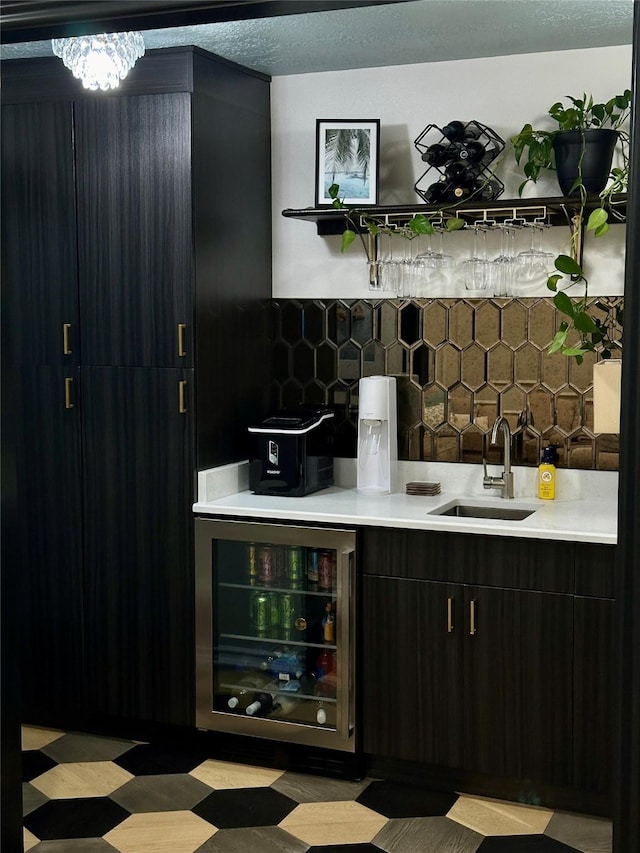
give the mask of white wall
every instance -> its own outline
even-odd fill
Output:
[[[274,77],[272,84],[273,206],[273,295],[277,298],[364,298],[373,296],[368,289],[365,256],[358,242],[344,256],[339,251],[339,237],[317,237],[315,224],[281,217],[284,208],[301,208],[314,206],[316,118],[381,118],[380,204],[422,204],[412,187],[426,168],[412,142],[428,124],[445,125],[450,119],[479,120],[507,140],[526,123],[552,128],[546,110],[567,94],[578,96],[591,91],[597,101],[603,101],[631,86],[631,45],[612,47],[367,69]],[[585,266],[592,295],[615,295],[623,292],[624,252],[624,226],[615,226],[605,238],[588,238]],[[497,170],[506,187],[502,199],[515,199],[522,177],[508,147]],[[553,174],[525,190],[525,197],[559,196],[560,192]],[[462,260],[471,250],[471,233],[447,234],[449,251]],[[555,253],[567,247],[569,228],[555,228],[545,231],[546,249]],[[465,290],[454,282],[443,296],[462,296]],[[520,233],[515,250],[525,249],[526,234]],[[525,295],[550,295],[543,284],[539,291]]]

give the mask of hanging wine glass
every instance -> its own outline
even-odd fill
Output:
[[[490,278],[490,263],[486,256],[486,229],[474,225],[474,233],[473,252],[472,256],[461,263],[464,287],[468,291],[486,291]]]
[[[519,294],[532,291],[544,285],[553,269],[553,254],[543,250],[542,244],[543,223],[535,221],[526,225],[530,230],[530,249],[519,252],[516,257],[515,274],[515,285]]]
[[[493,261],[492,271],[493,289],[493,295],[497,297],[510,297],[514,295],[514,287],[513,282],[514,276],[515,254],[514,244],[515,240],[515,230],[513,222],[506,220],[500,227],[501,237],[501,246],[500,253]]]
[[[442,279],[441,272],[444,265],[444,259],[442,253],[433,248],[433,234],[427,234],[427,249],[416,256],[416,261],[420,264],[419,269],[419,295],[427,297],[435,295],[439,285]]]
[[[385,235],[387,239],[386,253],[384,254],[383,259],[379,261],[379,275],[381,279],[381,290],[395,294],[398,288],[398,277],[399,261],[393,257],[393,250],[392,235],[390,232]]]

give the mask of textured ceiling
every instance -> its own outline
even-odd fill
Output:
[[[193,44],[271,76],[311,72],[404,64],[626,44],[632,43],[633,0],[415,0],[405,3],[249,20],[150,30],[143,32],[147,49]],[[48,41],[3,45],[0,49],[0,59],[53,55]]]

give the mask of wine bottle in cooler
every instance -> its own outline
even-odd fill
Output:
[[[323,701],[319,701],[316,707],[316,721],[319,725],[323,725],[327,723],[327,717],[328,719],[327,710],[327,705]]]
[[[261,691],[253,694],[251,702],[246,706],[245,713],[250,716],[266,716],[272,712],[276,706],[276,694]]]
[[[245,710],[252,700],[255,691],[267,685],[271,679],[270,677],[262,674],[255,673],[243,677],[231,691],[231,695],[227,702],[228,709],[239,711]]]

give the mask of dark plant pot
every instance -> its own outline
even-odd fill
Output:
[[[610,171],[615,147],[618,140],[618,132],[611,129],[590,129],[583,131],[561,131],[556,134],[553,143],[558,182],[563,195],[568,197],[572,186],[578,175],[578,166],[583,149],[583,137],[584,139],[584,155],[582,159],[582,183],[588,193],[598,194],[605,188]],[[577,188],[572,194],[578,194]]]

